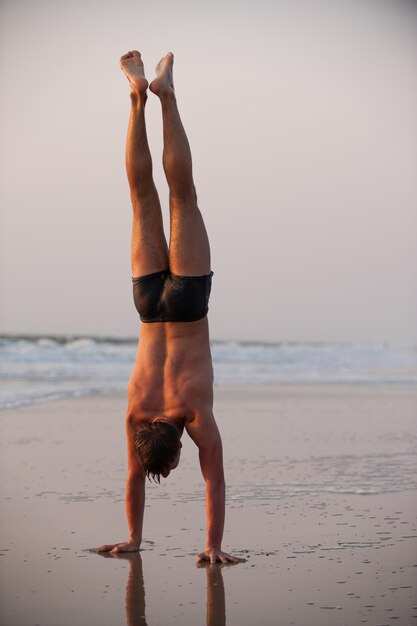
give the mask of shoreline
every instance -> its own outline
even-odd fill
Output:
[[[413,382],[333,382],[335,383],[325,381],[312,383],[299,382],[287,383],[289,382],[247,386],[239,385],[214,385],[214,395],[231,392],[236,394],[249,392],[260,393],[287,393],[291,392],[316,395],[339,393],[344,391],[364,394],[377,392],[382,395],[392,395],[393,392],[406,393],[417,398],[417,384]],[[61,402],[74,401],[90,398],[104,399],[122,398],[127,396],[127,388],[126,391],[92,392],[82,393],[78,395],[67,395],[62,397],[47,399],[42,398],[37,401],[30,401],[26,403],[8,407],[0,407],[0,414],[6,411],[17,411],[21,409]]]

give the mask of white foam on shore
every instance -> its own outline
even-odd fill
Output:
[[[378,345],[287,343],[270,344],[251,342],[215,342],[212,347],[216,386],[264,386],[282,384],[326,384],[417,385],[417,351]],[[74,338],[68,337],[0,337],[0,408],[11,408],[71,397],[119,392],[126,389],[136,352],[136,340],[101,339],[89,337]]]

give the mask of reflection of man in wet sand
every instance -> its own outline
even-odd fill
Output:
[[[131,251],[134,297],[142,322],[136,362],[129,384],[127,418],[128,468],[126,506],[130,535],[129,541],[100,547],[99,551],[125,552],[138,550],[141,542],[145,499],[145,475],[160,481],[160,476],[166,478],[179,463],[183,428],[197,445],[202,473],[206,483],[207,538],[205,551],[197,556],[197,561],[219,561],[236,563],[238,559],[221,550],[225,510],[225,491],[221,438],[212,412],[213,396],[213,376],[207,317],[211,283],[210,252],[208,239],[202,216],[199,210],[192,175],[192,161],[188,141],[178,112],[173,84],[173,55],[169,52],[156,67],[157,77],[150,85],[150,90],[159,97],[162,107],[164,147],[163,164],[170,192],[170,243],[168,248],[164,235],[160,203],[152,176],[152,162],[147,140],[144,112],[148,86],[140,53],[134,50],[121,57],[121,66],[131,85],[131,110],[126,149],[126,165],[133,208],[132,246]]]
[[[126,589],[125,605],[126,609],[127,626],[147,626],[146,614],[145,589],[142,560],[140,553],[107,553],[103,552],[102,555],[109,558],[124,559],[129,560],[130,567]],[[224,566],[220,564],[210,564],[206,562],[200,564],[199,567],[206,569],[207,581],[206,622],[206,626],[225,626],[226,622],[226,609],[224,584],[221,570]],[[192,598],[192,590],[189,588],[188,594]],[[200,598],[200,591],[197,596]]]

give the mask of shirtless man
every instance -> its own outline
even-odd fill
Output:
[[[169,52],[156,67],[157,78],[150,84],[150,90],[161,99],[164,143],[163,164],[169,188],[170,214],[170,237],[169,250],[164,235],[160,203],[152,176],[152,163],[146,133],[144,112],[148,86],[140,53],[132,51],[122,56],[120,64],[131,86],[131,109],[126,148],[126,166],[133,209],[133,221],[131,254],[134,300],[142,321],[136,361],[128,387],[128,404],[126,420],[128,456],[128,471],[126,489],[126,510],[130,536],[127,542],[102,546],[96,551],[112,553],[138,551],[141,543],[145,500],[145,476],[159,482],[161,475],[164,479],[178,466],[181,450],[181,438],[184,428],[198,447],[201,469],[206,485],[207,536],[205,550],[197,556],[197,562],[237,563],[239,559],[221,551],[225,511],[225,490],[221,439],[213,414],[213,376],[207,316],[211,283],[210,252],[208,239],[202,216],[199,210],[192,175],[192,160],[188,142],[178,111],[173,83],[173,55]]]

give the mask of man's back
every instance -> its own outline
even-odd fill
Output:
[[[142,324],[135,365],[129,382],[128,399],[128,414],[136,421],[150,421],[157,416],[163,416],[174,419],[185,418],[186,423],[193,420],[196,415],[212,410],[213,396],[213,375],[207,318],[195,322]]]

